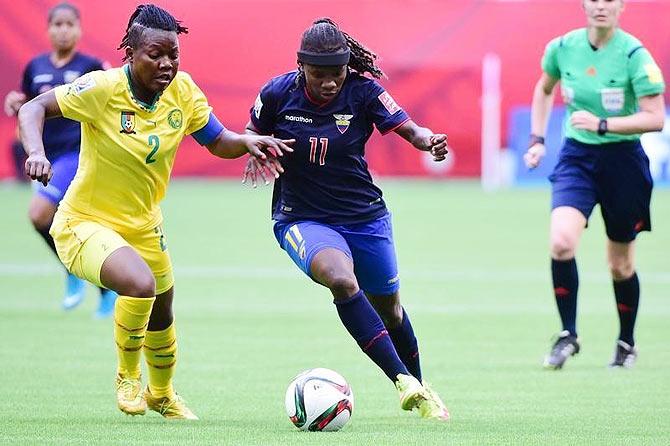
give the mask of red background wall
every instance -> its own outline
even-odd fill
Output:
[[[190,34],[181,37],[183,70],[188,71],[208,96],[220,119],[231,129],[241,131],[248,118],[248,110],[261,86],[271,77],[294,68],[296,51],[302,31],[317,17],[330,16],[340,23],[341,27],[377,52],[389,79],[382,82],[398,102],[421,124],[448,134],[453,150],[453,163],[448,171],[429,171],[421,156],[396,135],[381,137],[376,133],[368,147],[367,155],[372,168],[380,174],[397,175],[474,176],[479,174],[480,127],[481,61],[486,52],[498,53],[502,60],[502,128],[506,129],[506,112],[511,106],[529,103],[533,85],[540,73],[539,62],[545,43],[555,36],[585,24],[585,18],[578,0],[533,0],[529,1],[463,0],[287,0],[174,0],[155,2],[169,10],[190,28]],[[46,33],[46,10],[57,2],[42,0],[0,0],[0,59],[4,67],[0,72],[0,95],[17,87],[24,66],[33,55],[50,49]],[[138,2],[129,0],[99,1],[73,1],[81,9],[84,34],[79,48],[119,66],[122,53],[116,50],[129,16]],[[621,26],[642,40],[669,78],[670,68],[670,0],[633,1],[627,0]],[[178,154],[174,172],[178,175],[240,175],[242,162],[217,160],[187,137]],[[11,175],[9,145],[14,133],[15,120],[0,116],[0,178]]]

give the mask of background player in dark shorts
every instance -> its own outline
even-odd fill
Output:
[[[395,384],[400,394],[401,407],[406,410],[418,409],[421,417],[446,420],[449,415],[438,395],[421,381],[418,346],[412,326],[399,300],[399,280],[390,216],[378,187],[373,184],[364,156],[364,147],[375,126],[383,134],[394,131],[420,150],[431,152],[437,162],[444,160],[447,153],[446,136],[416,125],[376,81],[364,76],[366,72],[379,79],[384,73],[375,65],[376,55],[340,29],[329,18],[316,21],[303,35],[298,56],[298,70],[273,78],[262,89],[252,109],[248,131],[296,140],[293,153],[280,158],[282,175],[275,183],[272,206],[275,236],[282,247],[303,272],[318,283],[330,289],[341,321],[361,348]],[[264,174],[251,159],[244,174],[255,183],[257,174]]]
[[[5,112],[12,117],[25,102],[59,85],[70,83],[87,72],[103,69],[103,64],[100,60],[77,51],[76,46],[81,36],[80,13],[76,7],[68,3],[60,3],[49,10],[48,17],[48,32],[53,50],[32,59],[25,68],[21,87],[21,91],[10,91],[5,98]],[[64,118],[55,118],[47,122],[44,127],[43,140],[47,155],[52,164],[53,176],[49,184],[45,186],[38,182],[33,182],[35,193],[29,207],[29,217],[34,227],[55,254],[55,244],[49,232],[58,205],[77,172],[80,144],[80,123]],[[67,310],[75,307],[84,299],[86,282],[67,272],[66,291],[62,306]],[[116,295],[113,291],[100,288],[101,297],[99,306],[95,313],[98,318],[107,317],[112,314]]]
[[[563,327],[544,363],[545,368],[560,369],[569,357],[579,352],[576,324],[578,277],[575,255],[579,240],[595,205],[599,203],[608,236],[607,254],[620,322],[620,330],[611,367],[631,367],[638,356],[633,335],[640,294],[639,283],[634,264],[635,238],[639,232],[651,230],[649,210],[652,187],[649,162],[639,142],[640,133],[661,130],[664,122],[663,78],[660,70],[649,53],[636,38],[618,28],[618,19],[624,7],[622,0],[583,0],[583,7],[587,17],[588,27],[574,30],[548,43],[542,62],[543,73],[534,90],[531,117],[531,145],[524,159],[529,168],[537,167],[545,151],[543,136],[553,101],[555,87],[559,80],[568,115],[565,126],[566,141],[550,179],[552,183],[552,206],[550,236],[554,292]]]

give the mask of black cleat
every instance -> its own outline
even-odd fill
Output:
[[[614,356],[612,361],[609,365],[610,368],[632,368],[638,356],[638,352],[636,348],[621,340],[618,340],[616,346]]]
[[[549,354],[545,358],[543,365],[545,369],[557,370],[562,368],[564,364],[569,357],[579,353],[580,347],[576,336],[572,335],[569,331],[565,330],[558,334],[558,336]]]

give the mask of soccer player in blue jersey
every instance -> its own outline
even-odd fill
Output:
[[[98,59],[78,52],[76,47],[81,34],[79,9],[68,3],[60,3],[49,10],[48,17],[48,32],[53,48],[51,52],[40,55],[30,61],[24,71],[21,91],[10,91],[5,100],[5,110],[8,115],[14,116],[23,103],[57,86],[69,83],[87,72],[103,69],[103,63]],[[57,208],[76,173],[78,164],[80,144],[80,123],[64,118],[56,118],[48,121],[45,125],[43,137],[46,152],[52,164],[54,174],[49,185],[45,186],[37,182],[33,183],[36,191],[29,206],[29,217],[35,229],[45,241],[52,251],[56,252],[54,242],[49,232]],[[86,282],[67,272],[66,293],[62,306],[66,311],[75,307],[84,299]],[[99,318],[106,317],[112,314],[117,293],[100,287],[100,304],[94,315]]]
[[[618,20],[624,6],[622,0],[582,0],[589,26],[568,33],[551,41],[547,46],[542,62],[543,73],[534,90],[531,117],[531,145],[524,158],[528,167],[535,168],[545,153],[544,134],[554,97],[555,86],[560,80],[561,90],[568,114],[565,124],[566,140],[550,179],[552,183],[552,206],[550,236],[551,266],[555,298],[563,327],[543,364],[547,369],[561,369],[568,358],[580,351],[576,327],[578,273],[575,258],[578,243],[594,206],[599,203],[608,236],[607,254],[620,323],[620,330],[610,367],[632,367],[638,355],[633,335],[639,301],[640,289],[634,261],[636,235],[640,232],[651,230],[649,207],[652,189],[649,161],[639,142],[640,133],[663,129],[665,111],[663,95],[665,86],[661,72],[654,60],[638,39],[618,28]]]
[[[298,69],[270,80],[262,89],[251,111],[251,119],[247,127],[248,132],[296,140],[293,153],[280,159],[282,176],[275,181],[272,208],[275,236],[282,247],[305,274],[331,291],[337,311],[343,324],[364,352],[379,366],[399,390],[402,409],[418,409],[421,417],[448,420],[448,411],[435,392],[422,382],[418,346],[410,321],[400,302],[398,272],[391,225],[391,217],[382,197],[382,192],[373,182],[364,157],[365,144],[376,127],[383,135],[394,131],[419,150],[431,152],[437,162],[444,160],[447,153],[446,136],[416,125],[380,84],[364,75],[380,78],[384,74],[375,62],[377,56],[339,28],[332,20],[326,18],[318,20],[303,34],[298,57]],[[244,174],[255,184],[258,175],[266,175],[255,160],[250,159]]]

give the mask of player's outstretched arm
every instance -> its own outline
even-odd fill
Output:
[[[446,134],[435,134],[428,128],[418,126],[414,121],[409,120],[396,129],[395,132],[413,145],[416,149],[423,151],[429,151],[436,162],[445,160],[448,152],[447,138]]]
[[[267,159],[268,155],[273,156],[283,156],[284,152],[293,152],[291,146],[296,140],[283,140],[269,136],[244,134],[239,134],[230,130],[224,129],[216,138],[215,140],[206,146],[211,153],[216,156],[221,158],[228,159],[238,158],[248,153],[257,158],[263,160]]]
[[[25,164],[25,172],[30,178],[41,182],[46,186],[52,175],[51,165],[49,161],[46,157],[42,139],[43,128],[45,119],[62,116],[54,91],[51,90],[40,95],[23,105],[19,110],[18,115],[20,138],[28,157]]]
[[[284,171],[284,170],[279,160],[276,156],[271,156],[263,160],[261,160],[254,156],[249,156],[243,174],[242,182],[244,185],[248,181],[250,182],[253,188],[256,188],[258,180],[262,179],[265,185],[269,184],[268,176],[272,176],[277,179]],[[245,133],[249,135],[260,135],[249,120],[245,129]]]

